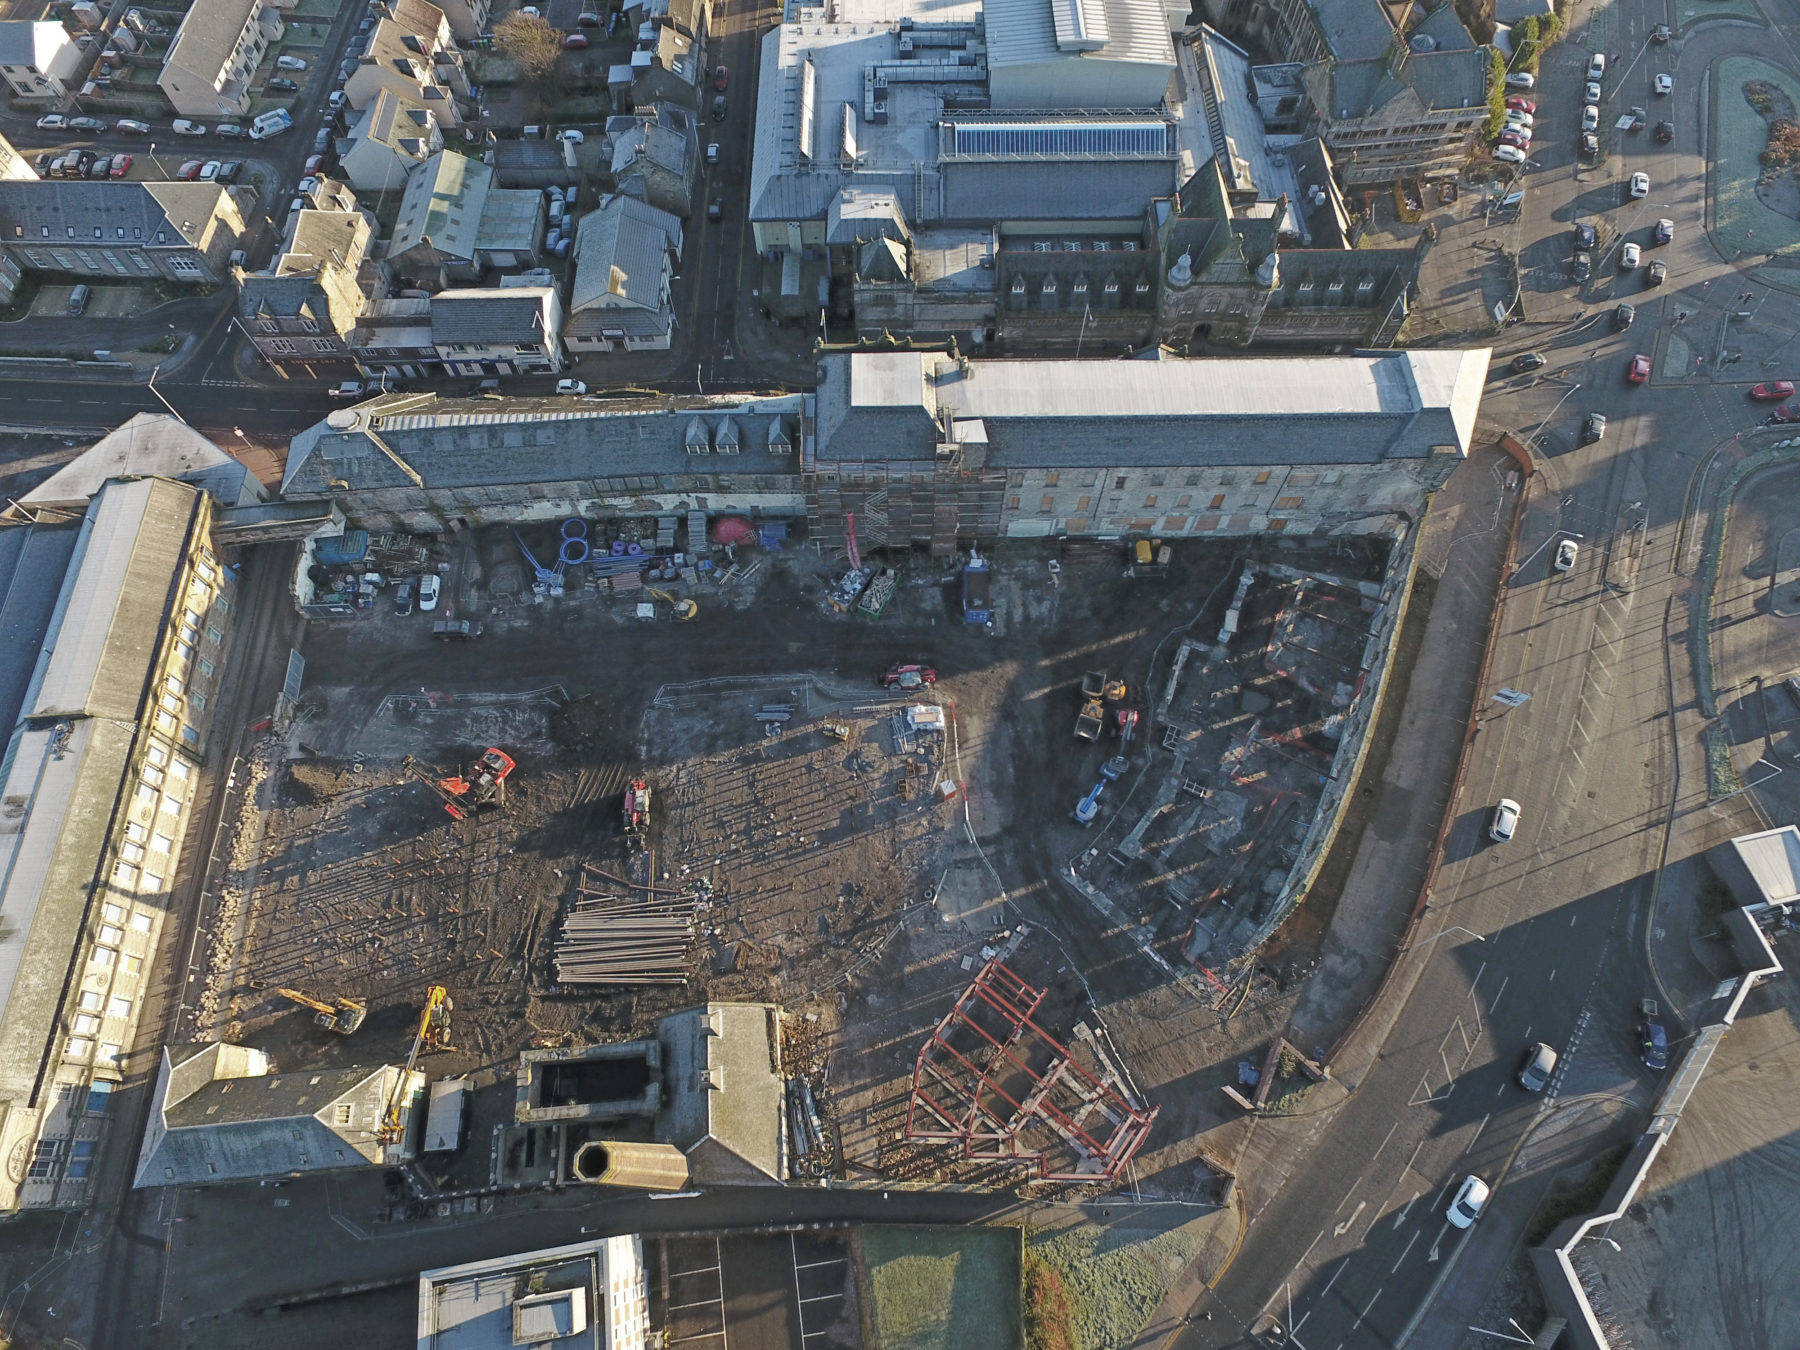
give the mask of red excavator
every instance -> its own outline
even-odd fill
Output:
[[[404,770],[434,790],[444,801],[445,811],[455,819],[465,819],[471,812],[504,805],[506,781],[517,764],[511,757],[497,748],[489,747],[478,758],[465,774],[438,778],[425,771],[409,756],[402,762]]]

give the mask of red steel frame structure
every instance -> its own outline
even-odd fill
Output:
[[[1035,1180],[1080,1183],[1114,1180],[1145,1140],[1160,1108],[1147,1112],[1131,1105],[1119,1092],[1075,1062],[1067,1050],[1032,1019],[1045,996],[996,959],[989,961],[923,1046],[916,1063],[905,1134],[910,1140],[958,1142],[964,1159],[1018,1163],[1030,1168]],[[1079,1160],[1073,1169],[1055,1170],[1052,1151],[1072,1150]]]

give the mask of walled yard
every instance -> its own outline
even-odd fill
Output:
[[[280,1068],[403,1060],[428,986],[443,983],[455,1001],[450,1050],[423,1062],[433,1077],[468,1073],[476,1084],[469,1146],[425,1170],[449,1189],[487,1185],[494,1128],[511,1117],[518,1052],[646,1036],[662,1015],[704,1000],[767,1000],[786,1010],[785,1066],[817,1091],[829,1155],[804,1167],[851,1179],[1025,1182],[1031,1170],[1016,1163],[957,1163],[955,1148],[904,1139],[916,1060],[995,954],[1023,986],[1043,1067],[1060,1053],[1129,1111],[1147,1112],[1266,1043],[1273,1015],[1228,1023],[1221,990],[1243,1003],[1257,969],[1209,984],[1184,957],[1199,917],[1258,904],[1304,832],[1334,748],[1332,720],[1359,672],[1368,619],[1355,583],[1381,575],[1377,551],[1287,548],[1237,597],[1244,555],[1227,546],[1182,545],[1167,576],[1128,576],[1118,545],[1018,543],[997,552],[992,625],[964,624],[953,575],[922,555],[899,558],[896,597],[877,621],[833,612],[822,601],[845,564],[796,548],[744,558],[732,583],[661,583],[700,603],[692,622],[636,618],[645,595],[586,585],[535,598],[507,565],[506,548],[485,536],[452,548],[445,611],[485,623],[477,642],[433,644],[430,615],[401,616],[380,601],[358,618],[310,627],[299,723],[256,767],[234,833],[202,1030],[270,1050]],[[557,982],[556,937],[578,890],[641,897],[648,882],[692,925],[672,982],[600,985]],[[516,759],[503,808],[452,819],[432,781],[463,771],[489,745]],[[1098,668],[1124,680],[1141,732],[1123,748],[1113,727],[1092,744],[1073,736],[1083,674]],[[276,990],[368,1000],[368,1022],[352,1037],[333,1035]],[[1157,1155],[1155,1188],[1188,1195],[1207,1183],[1188,1148]],[[877,676],[899,660],[935,666],[937,684],[909,694],[881,689]],[[1086,828],[1071,813],[1122,748],[1129,765]],[[627,832],[620,802],[639,774],[653,792],[646,833]],[[944,730],[912,729],[903,710],[919,701],[944,705]],[[1112,909],[1083,896],[1063,873],[1074,860]],[[1222,657],[1211,648],[1236,598],[1239,631]]]

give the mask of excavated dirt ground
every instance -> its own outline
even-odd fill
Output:
[[[1191,1139],[1198,1088],[1262,1047],[1279,1020],[1279,990],[1265,977],[1223,1011],[1169,982],[1056,875],[1091,839],[1070,813],[1118,742],[1085,743],[1071,735],[1082,671],[1100,666],[1126,679],[1137,707],[1156,653],[1158,688],[1181,634],[1215,632],[1243,554],[1235,548],[1180,545],[1168,578],[1128,579],[1115,546],[1031,543],[998,550],[992,627],[963,624],[952,577],[922,554],[904,558],[901,590],[880,621],[831,614],[820,601],[841,566],[802,548],[768,555],[749,582],[691,590],[702,610],[691,624],[635,619],[636,596],[581,590],[541,603],[489,608],[467,575],[452,575],[446,598],[488,629],[474,644],[433,644],[427,615],[397,616],[384,604],[357,621],[314,624],[308,632],[302,720],[264,766],[232,835],[233,924],[216,931],[210,1031],[270,1050],[280,1068],[403,1060],[427,985],[444,983],[454,996],[453,1050],[425,1062],[433,1077],[469,1073],[477,1084],[470,1148],[436,1175],[441,1185],[476,1186],[487,1178],[487,1134],[512,1111],[514,1061],[520,1049],[642,1036],[666,1013],[708,998],[770,1000],[789,1012],[789,1062],[825,1077],[841,1177],[1018,1179],[1015,1173],[954,1167],[944,1149],[918,1149],[900,1138],[918,1048],[996,946],[1025,924],[1014,967],[1047,992],[1046,1029],[1066,1039],[1099,1022],[1145,1101],[1166,1107],[1136,1172],[1145,1192],[1197,1196],[1210,1184]],[[635,862],[619,820],[620,792],[640,772],[654,784],[650,854],[659,885],[711,884],[685,985],[559,988],[550,958],[560,916],[583,864],[627,877]],[[405,758],[434,778],[458,769],[491,744],[517,759],[504,809],[456,822]],[[898,747],[880,671],[896,660],[933,664],[951,732]],[[281,987],[368,1000],[368,1022],[351,1038],[335,1036],[275,992]],[[794,710],[770,737],[756,713],[777,704]],[[1312,555],[1296,546],[1274,556],[1304,568]],[[847,725],[847,742],[826,736],[824,723]]]

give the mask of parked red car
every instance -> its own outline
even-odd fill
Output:
[[[1800,404],[1791,404],[1777,407],[1767,420],[1774,423],[1800,423]]]
[[[110,178],[124,178],[130,171],[134,158],[128,154],[113,155],[109,170]]]
[[[716,91],[722,92],[727,89],[729,80],[729,73],[726,65],[720,64],[715,69],[713,76],[713,82]]]
[[[176,177],[182,181],[192,181],[197,179],[203,167],[203,161],[196,160],[183,163],[178,170]]]
[[[1523,97],[1514,95],[1505,98],[1505,107],[1509,110],[1523,111],[1529,114],[1535,114],[1537,107],[1534,101]]]
[[[1754,400],[1763,401],[1779,401],[1792,397],[1795,392],[1794,382],[1784,381],[1776,381],[1757,385],[1750,390],[1749,397]]]
[[[1645,383],[1649,378],[1651,371],[1651,362],[1648,355],[1640,353],[1635,355],[1632,359],[1628,373],[1628,379],[1634,383]]]
[[[565,49],[583,49],[589,46],[588,37],[581,33],[572,33],[565,36],[562,45]]]

